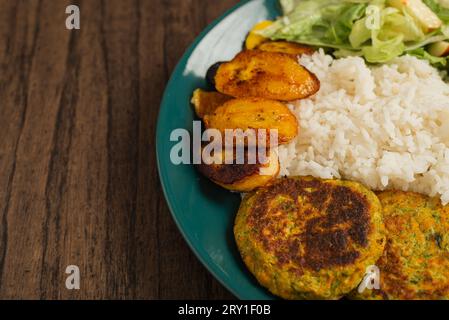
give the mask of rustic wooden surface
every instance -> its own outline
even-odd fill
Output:
[[[232,297],[199,263],[184,242],[170,217],[159,183],[155,162],[154,135],[160,100],[170,73],[186,48],[203,28],[239,0],[90,0],[72,1],[60,0],[0,0],[0,298],[89,299],[215,299]],[[70,31],[65,28],[65,7],[70,4],[79,4],[81,9],[81,31]],[[79,265],[81,273],[81,291],[70,291],[65,288],[65,267],[72,264]]]

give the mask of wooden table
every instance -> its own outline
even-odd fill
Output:
[[[238,2],[234,0],[93,0],[76,1],[55,0],[0,0],[0,298],[51,299],[177,299],[233,298],[199,263],[186,245],[171,218],[161,191],[155,161],[155,130],[160,100],[166,83],[176,63],[196,35],[217,16]],[[81,30],[67,30],[65,8],[71,4],[78,4],[81,10]],[[67,265],[79,265],[81,277],[81,290],[68,290],[65,285]]]

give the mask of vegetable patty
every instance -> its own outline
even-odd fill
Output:
[[[449,299],[449,206],[442,206],[440,200],[411,192],[390,191],[379,194],[379,198],[383,206],[383,212],[387,235],[387,242],[384,254],[377,264],[380,270],[380,290],[367,290],[361,295],[356,294],[354,298],[363,299],[408,300],[424,300]]]
[[[267,288],[274,294],[286,299],[338,299],[350,292],[360,283],[368,266],[373,265],[382,254],[385,242],[380,203],[375,194],[358,183],[335,180],[320,180],[309,177],[277,179],[273,184],[246,196],[243,201],[237,216],[234,230],[237,244],[245,263],[261,284]]]

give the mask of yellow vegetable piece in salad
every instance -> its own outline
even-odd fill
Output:
[[[273,21],[269,21],[267,20],[257,23],[250,32],[246,40],[245,45],[246,49],[249,50],[255,49],[257,47],[261,44],[267,41],[269,41],[269,39],[255,33],[258,31],[260,31],[268,27],[274,23]]]

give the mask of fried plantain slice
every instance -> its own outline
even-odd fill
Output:
[[[320,87],[320,82],[316,76],[300,64],[294,56],[275,52],[266,52],[258,50],[247,50],[238,54],[232,61],[221,64],[215,76],[216,89],[221,93],[238,98],[249,97],[258,97],[275,100],[284,101],[291,101],[306,98],[316,93]]]
[[[313,48],[295,43],[286,41],[271,41],[265,42],[260,44],[256,49],[259,50],[269,52],[273,52],[289,54],[299,56],[304,54],[309,55],[313,54],[315,51]]]
[[[248,163],[248,148],[245,149],[245,164],[225,164],[224,161],[226,153],[214,154],[213,158],[222,160],[222,162],[218,164],[207,164],[203,163],[197,166],[199,172],[212,181],[222,187],[231,191],[240,192],[249,192],[266,185],[278,177],[280,169],[280,164],[278,156],[275,151],[266,151],[266,156],[262,159],[256,158],[255,164]],[[235,152],[233,156],[235,160]]]
[[[233,98],[218,92],[208,92],[202,89],[198,89],[194,91],[194,93],[191,102],[194,107],[196,115],[201,119],[207,114],[211,114],[219,107],[225,103]]]
[[[288,143],[298,135],[299,127],[298,120],[286,105],[278,101],[270,100],[259,98],[243,98],[239,99],[234,99],[227,102],[220,107],[216,109],[214,113],[207,115],[203,119],[207,128],[213,128],[219,130],[224,137],[227,130],[235,130],[240,129],[244,131],[251,129],[255,131],[255,135],[261,138],[261,130],[264,130],[266,134],[266,140],[267,146],[270,142],[270,134],[273,130],[277,130],[278,140],[278,144],[284,144]]]

